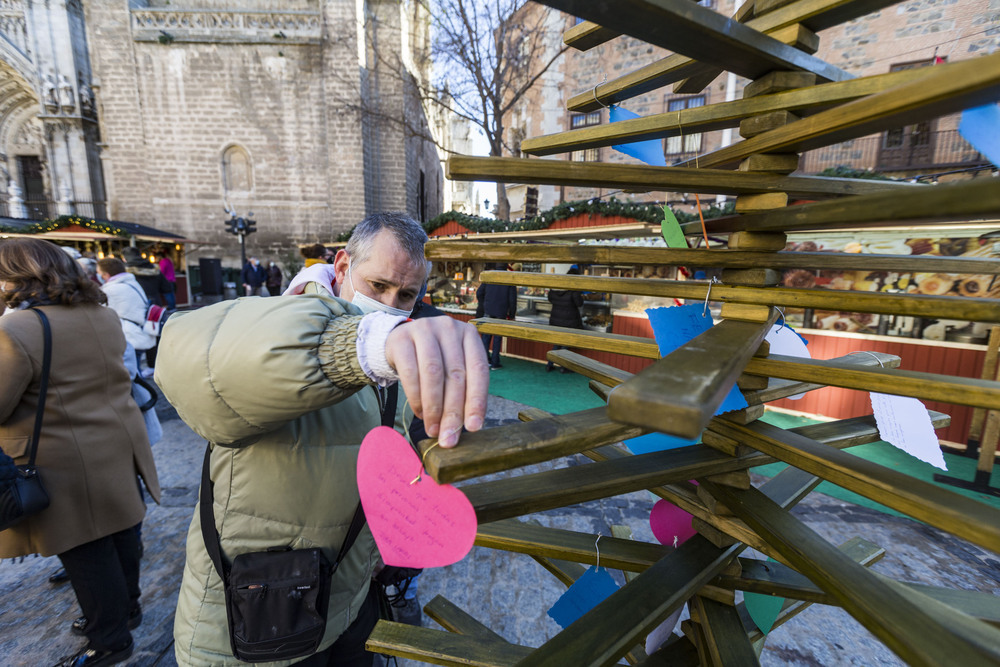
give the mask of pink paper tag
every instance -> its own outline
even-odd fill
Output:
[[[662,544],[675,547],[679,546],[697,533],[692,527],[692,515],[666,500],[661,498],[653,507],[650,518],[650,524],[654,537]]]
[[[357,463],[357,479],[361,502],[369,525],[384,562],[388,565],[421,568],[446,566],[461,560],[472,548],[477,530],[477,519],[472,505],[463,493],[451,485],[440,485],[424,472],[419,458],[405,439],[391,428],[380,426],[369,432],[362,442]],[[421,480],[412,483],[419,473]]]

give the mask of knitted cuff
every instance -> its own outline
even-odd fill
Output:
[[[367,385],[372,382],[362,368],[357,351],[358,329],[363,317],[344,315],[331,320],[322,336],[319,346],[319,355],[323,372],[336,386],[347,389]]]

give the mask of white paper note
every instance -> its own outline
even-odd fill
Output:
[[[870,397],[874,415],[881,438],[901,450],[923,461],[943,470],[947,470],[939,442],[926,407],[916,398],[870,392]]]
[[[770,353],[803,358],[811,358],[811,355],[803,339],[790,327],[776,324],[772,326],[771,330],[764,339],[770,343]],[[789,397],[790,400],[797,400],[803,398],[805,394],[798,394]]]

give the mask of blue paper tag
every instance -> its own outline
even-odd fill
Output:
[[[983,106],[965,110],[962,114],[959,129],[960,135],[995,165],[1000,166],[1000,106],[996,102]]]
[[[547,612],[550,617],[563,628],[567,627],[619,589],[618,585],[605,568],[598,568],[592,566],[569,587],[566,591]]]
[[[712,327],[714,322],[711,317],[704,314],[704,305],[689,304],[684,306],[664,307],[646,310],[661,356],[667,355]],[[748,404],[735,384],[718,409],[716,414],[747,408]]]
[[[691,445],[700,442],[700,438],[690,440],[662,433],[650,433],[639,437],[625,440],[624,443],[632,453],[637,455],[659,451],[669,450]]]
[[[612,146],[613,149],[635,158],[652,166],[666,166],[662,140],[650,140]],[[640,118],[637,114],[612,104],[609,113],[610,122]]]

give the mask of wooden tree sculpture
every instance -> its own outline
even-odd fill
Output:
[[[453,633],[381,622],[368,642],[372,650],[449,665],[612,665],[627,657],[646,665],[758,665],[753,643],[762,637],[733,598],[733,589],[786,595],[779,624],[812,602],[839,605],[908,663],[919,665],[1000,664],[1000,602],[994,596],[903,584],[865,568],[881,554],[879,547],[858,538],[838,547],[827,542],[787,511],[824,479],[999,554],[1000,512],[961,495],[850,455],[841,449],[880,439],[872,416],[786,430],[758,421],[768,401],[826,386],[874,391],[994,410],[1000,409],[1000,382],[898,370],[898,357],[862,352],[827,361],[769,355],[764,338],[782,306],[1000,323],[998,299],[804,289],[779,286],[780,270],[790,268],[1000,274],[1000,262],[991,259],[783,252],[787,232],[881,226],[914,227],[1000,215],[1000,179],[990,178],[940,186],[793,175],[801,152],[1000,100],[1000,55],[857,79],[815,57],[816,32],[893,4],[883,0],[749,0],[732,20],[687,0],[541,0],[545,4],[588,20],[566,33],[567,42],[584,49],[625,33],[676,54],[570,99],[570,110],[587,111],[674,83],[678,92],[698,92],[724,69],[751,79],[743,99],[528,139],[520,146],[525,153],[539,156],[738,126],[744,140],[671,168],[512,158],[451,157],[447,171],[455,179],[736,195],[736,215],[705,221],[708,234],[729,236],[727,251],[443,242],[426,246],[429,259],[666,264],[722,268],[722,283],[486,271],[485,283],[722,301],[721,323],[663,358],[649,339],[489,319],[475,321],[481,332],[653,359],[657,361],[635,376],[563,349],[549,358],[587,377],[608,406],[559,417],[529,410],[523,423],[467,435],[453,451],[422,445],[428,473],[440,482],[456,482],[581,452],[593,463],[462,486],[480,518],[479,545],[530,553],[569,583],[583,568],[553,560],[595,563],[594,537],[511,520],[527,514],[647,488],[693,514],[699,534],[675,550],[624,540],[601,542],[601,562],[638,573],[624,587],[537,649],[513,645],[441,600],[426,610]],[[679,635],[649,657],[636,648],[650,631],[689,600],[692,616]],[[634,456],[617,442],[652,431],[700,439],[699,445]],[[750,486],[747,468],[779,459],[791,466],[758,489]],[[717,409],[734,384],[741,388],[750,407],[716,417]],[[738,557],[749,546],[779,561],[768,569]],[[684,233],[700,236],[702,225],[693,222]],[[931,413],[936,425],[948,423],[947,415]],[[789,199],[807,199],[813,202],[788,207]]]

